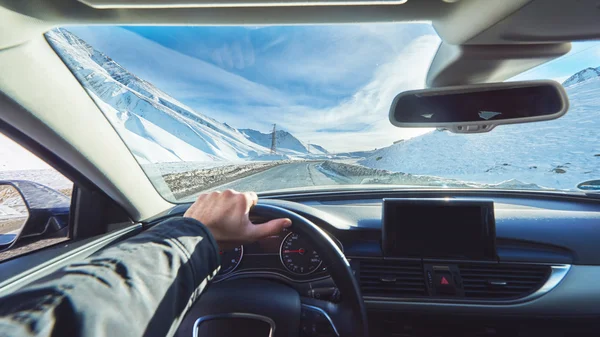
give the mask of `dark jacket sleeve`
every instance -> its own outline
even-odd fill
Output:
[[[168,220],[136,236],[101,251],[80,262],[65,267],[5,297],[0,299],[0,336],[159,336],[172,335],[188,309],[217,271],[220,263],[218,248],[212,236],[205,226],[193,219],[179,217]]]

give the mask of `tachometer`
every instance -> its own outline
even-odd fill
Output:
[[[240,263],[242,259],[243,255],[243,246],[241,245],[232,249],[222,250],[221,249],[219,253],[221,258],[221,270],[219,271],[219,275],[225,275],[235,270]]]
[[[291,272],[303,275],[309,274],[318,269],[322,262],[317,252],[311,248],[307,242],[296,233],[289,233],[284,239],[281,245],[280,252],[281,261],[286,268]]]

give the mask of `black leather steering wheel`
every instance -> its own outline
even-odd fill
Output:
[[[359,287],[349,263],[342,252],[333,240],[321,229],[309,220],[284,208],[260,203],[251,209],[251,215],[266,219],[287,218],[293,220],[290,230],[300,235],[310,242],[328,268],[329,273],[341,293],[340,303],[335,303],[307,298],[301,298],[297,291],[290,287],[274,281],[261,279],[240,279],[213,284],[203,293],[182,322],[177,335],[189,337],[194,336],[203,337],[202,333],[194,335],[194,324],[207,318],[223,318],[223,323],[229,318],[252,316],[262,318],[274,325],[273,336],[288,336],[292,337],[300,335],[300,318],[303,307],[319,310],[326,314],[334,327],[334,333],[341,337],[368,337],[368,330],[366,310]],[[248,326],[244,326],[244,333],[249,336],[255,335]],[[210,331],[211,337],[217,337],[214,331]],[[230,328],[237,323],[229,323]]]

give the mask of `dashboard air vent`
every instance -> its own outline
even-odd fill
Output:
[[[373,260],[360,260],[359,281],[363,296],[388,297],[405,297],[426,296],[426,291],[423,270],[421,262],[403,261]]]
[[[487,264],[461,264],[459,268],[464,290],[464,294],[466,298],[480,299],[507,299],[524,297],[538,290],[545,282],[550,274],[551,270],[550,266],[531,265],[503,264],[485,265]]]

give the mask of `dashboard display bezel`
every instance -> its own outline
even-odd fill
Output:
[[[382,205],[382,247],[383,255],[387,257],[448,258],[457,259],[491,261],[497,260],[494,206],[493,201],[485,200],[460,200],[448,198],[385,198]],[[463,209],[467,212],[473,212],[475,207],[479,209],[481,215],[480,234],[469,233],[473,236],[477,235],[479,237],[480,253],[475,253],[466,248],[460,257],[455,253],[441,253],[432,248],[422,247],[418,253],[407,254],[400,246],[403,240],[411,240],[405,237],[399,238],[398,229],[392,229],[392,226],[418,226],[420,233],[430,230],[434,234],[437,228],[435,224],[413,223],[391,218],[397,216],[398,208],[409,209],[418,207],[424,210],[430,209],[430,212],[439,212],[450,208]],[[430,247],[443,246],[439,243],[444,239],[442,235],[438,236],[432,235],[425,237],[420,237],[425,234],[415,234],[414,240],[432,242]],[[436,224],[442,228],[446,224]],[[407,221],[415,221],[413,213],[413,218]],[[410,232],[405,229],[404,233]]]

